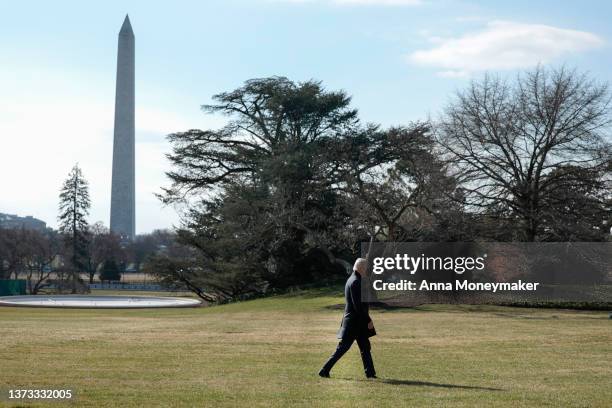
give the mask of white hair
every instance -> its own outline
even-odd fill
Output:
[[[367,259],[363,258],[358,258],[355,262],[353,268],[353,270],[363,274],[366,271],[367,267]]]

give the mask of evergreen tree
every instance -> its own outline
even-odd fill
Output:
[[[356,230],[365,223],[351,218],[350,209],[359,205],[354,202],[377,196],[378,192],[364,193],[383,177],[372,178],[393,168],[396,172],[393,185],[405,190],[405,184],[424,177],[425,166],[409,166],[431,149],[425,124],[416,123],[401,129],[384,130],[377,126],[361,124],[347,94],[343,91],[327,91],[319,81],[295,82],[283,77],[251,79],[240,88],[213,96],[214,104],[203,107],[207,112],[229,115],[229,122],[221,129],[195,130],[168,135],[173,151],[168,157],[174,167],[167,174],[172,184],[161,197],[167,204],[187,204],[183,227],[178,232],[179,242],[194,249],[189,258],[157,257],[158,264],[150,268],[166,282],[194,288],[204,288],[220,300],[245,297],[263,291],[342,277],[352,266],[344,258],[353,259],[355,237],[349,229]],[[370,224],[396,226],[410,209],[426,201],[421,188],[413,194],[386,194],[396,207],[387,211],[369,211],[379,218],[387,217],[388,223],[377,219]],[[380,203],[371,198],[368,205],[380,208]]]
[[[119,281],[121,278],[121,274],[120,269],[116,261],[112,259],[109,259],[104,262],[99,276],[101,281]]]
[[[72,293],[76,293],[77,282],[78,278],[78,272],[84,269],[86,265],[88,242],[88,224],[86,218],[89,213],[90,201],[88,187],[88,183],[85,179],[77,163],[72,169],[61,190],[59,207],[60,213],[58,219],[60,224],[59,229],[62,234],[64,234],[67,248],[70,254],[71,273],[72,285]]]

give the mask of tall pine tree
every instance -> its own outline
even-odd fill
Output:
[[[88,183],[85,179],[77,163],[72,169],[63,185],[60,193],[59,216],[59,230],[65,237],[67,249],[70,253],[72,293],[76,293],[77,284],[79,273],[86,266],[88,242],[88,224],[86,218],[89,214],[90,202],[88,187]]]

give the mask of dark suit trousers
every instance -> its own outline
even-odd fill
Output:
[[[350,348],[356,339],[359,348],[366,376],[372,376],[376,375],[370,349],[372,349],[367,335],[360,335],[358,336],[348,336],[340,341],[335,351],[323,367],[323,370],[328,374],[335,364]]]

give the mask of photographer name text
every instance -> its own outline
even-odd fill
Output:
[[[536,291],[540,283],[536,282],[523,282],[521,279],[516,282],[470,282],[466,280],[455,280],[455,282],[429,282],[425,280],[417,282],[406,280],[401,280],[397,282],[387,282],[379,279],[372,282],[373,289],[377,291],[471,291],[486,291],[494,293],[500,291]]]

